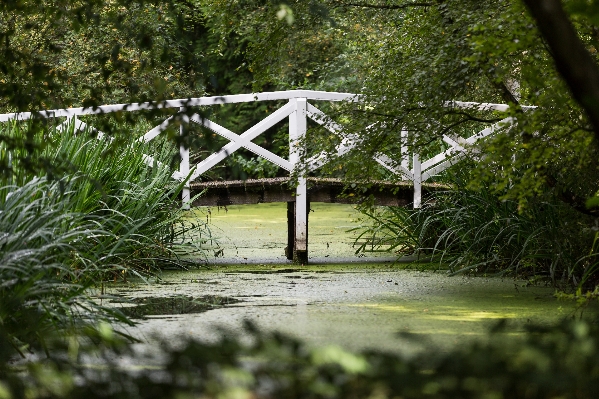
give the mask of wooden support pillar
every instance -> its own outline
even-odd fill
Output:
[[[285,249],[285,255],[288,260],[293,260],[294,249],[295,245],[295,201],[291,202],[287,202],[287,245]]]
[[[304,169],[300,159],[305,155],[305,142],[307,127],[307,102],[306,98],[297,98],[289,101],[295,102],[295,110],[289,115],[289,134],[290,150],[289,161],[294,167],[293,172],[297,179],[297,184],[295,196],[294,231],[293,259],[295,263],[307,264],[308,260],[308,236],[307,232],[308,226],[308,214],[307,187]]]
[[[304,264],[308,264],[308,234],[309,230],[308,226],[310,203],[307,201],[306,208],[307,212],[306,221],[306,227],[305,231],[306,235],[305,244],[305,250],[297,251],[296,246],[296,209],[297,201],[292,202],[287,202],[287,225],[288,229],[287,240],[287,245],[285,249],[285,255],[288,260],[294,260],[298,263]]]
[[[306,179],[302,177],[298,179],[298,186],[296,189],[295,214],[295,235],[294,239],[295,243],[293,262],[304,264],[308,264],[308,213],[309,211],[307,197],[307,188]]]

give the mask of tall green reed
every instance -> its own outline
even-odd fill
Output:
[[[172,168],[168,166],[172,160],[174,147],[168,143],[161,145],[139,143],[132,139],[125,142],[115,141],[108,137],[94,138],[91,130],[76,132],[72,123],[60,132],[54,129],[44,133],[45,147],[43,152],[35,155],[39,160],[52,163],[56,170],[64,170],[65,182],[73,183],[72,211],[101,217],[102,226],[118,237],[118,242],[98,242],[98,252],[106,252],[107,259],[117,259],[121,267],[126,266],[127,271],[136,271],[139,267],[148,272],[153,267],[178,262],[177,256],[183,252],[203,256],[202,248],[192,244],[190,227],[182,222],[185,212],[181,210],[179,197],[184,184],[171,179]],[[24,184],[31,176],[24,168],[14,165],[11,180],[15,185]],[[151,154],[155,160],[153,167],[148,167],[144,161],[145,153]],[[22,135],[21,126],[13,125],[10,134],[17,136]],[[205,231],[207,225],[195,222],[193,229]]]
[[[119,238],[118,243],[108,243],[110,259],[117,259],[116,265],[125,271],[143,271],[150,272],[153,267],[175,265],[181,262],[180,254],[203,256],[203,249],[191,240],[192,230],[206,231],[206,224],[196,223],[193,228],[182,222],[184,214],[179,198],[184,183],[171,179],[172,169],[167,166],[172,158],[173,146],[157,146],[135,142],[122,146],[107,138],[91,139],[84,132],[80,135],[60,135],[55,159],[57,163],[62,160],[65,169],[76,169],[84,178],[76,182],[77,198],[77,209],[81,212],[103,216],[103,225]],[[151,168],[144,163],[144,153],[151,153],[155,160]]]
[[[501,200],[497,194],[488,189],[473,191],[459,186],[454,189],[433,193],[420,209],[394,208],[364,209],[365,221],[359,229],[360,250],[383,249],[401,254],[420,254],[430,256],[453,273],[461,273],[469,271],[507,273],[512,272],[516,274],[547,277],[554,281],[569,281],[575,285],[580,283],[584,275],[582,257],[592,246],[592,236],[573,212],[561,204],[539,199],[524,210],[519,209],[516,201]]]
[[[95,280],[101,278],[102,270],[99,253],[95,249],[96,241],[115,236],[109,231],[103,229],[96,218],[77,212],[72,212],[74,197],[71,183],[50,182],[36,177],[21,187],[2,187],[0,201],[0,336],[4,343],[21,353],[31,345],[44,344],[46,338],[54,331],[75,330],[92,322],[97,316],[106,317],[114,314],[90,299],[88,289]]]
[[[180,254],[203,256],[202,243],[195,243],[190,237],[199,229],[205,236],[210,234],[201,222],[191,226],[183,222],[184,215],[179,198],[184,183],[171,180],[172,169],[168,166],[173,154],[172,147],[141,144],[130,140],[125,146],[106,138],[91,138],[91,131],[76,132],[72,125],[62,131],[51,130],[33,138],[46,141],[43,152],[31,154],[32,162],[51,162],[64,176],[34,177],[24,165],[12,163],[12,172],[4,176],[4,184],[0,189],[0,334],[17,351],[24,346],[44,343],[45,332],[80,327],[104,318],[116,317],[125,320],[118,312],[99,306],[90,295],[89,289],[107,279],[124,278],[128,275],[148,276],[164,267],[179,267],[191,263],[181,259]],[[24,133],[17,123],[2,130],[3,135],[18,137]],[[151,169],[144,162],[144,153],[151,150],[156,161]]]

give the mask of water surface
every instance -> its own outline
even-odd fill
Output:
[[[565,317],[581,317],[576,303],[556,300],[553,287],[528,285],[526,281],[503,278],[464,276],[448,277],[445,271],[420,271],[406,268],[407,263],[394,263],[395,256],[383,253],[356,254],[352,244],[356,233],[348,232],[358,215],[350,205],[312,204],[309,239],[310,265],[296,266],[284,259],[283,249],[286,244],[286,211],[284,203],[211,209],[210,219],[213,230],[220,237],[222,253],[210,265],[196,270],[163,273],[161,283],[148,285],[140,282],[112,286],[112,292],[127,297],[184,297],[189,298],[216,297],[233,298],[228,305],[211,307],[202,313],[157,316],[141,322],[131,333],[150,342],[156,337],[166,338],[174,343],[184,338],[216,340],[221,327],[242,334],[243,320],[250,320],[265,330],[278,330],[302,339],[314,346],[334,344],[353,350],[373,349],[400,352],[411,357],[430,347],[448,350],[476,339],[488,339],[487,331],[501,319],[508,320],[510,328],[503,334],[519,338],[527,325],[534,323],[554,323]],[[596,317],[597,309],[585,309],[583,317]]]

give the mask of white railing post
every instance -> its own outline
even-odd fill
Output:
[[[295,262],[306,264],[308,259],[308,217],[307,186],[303,168],[301,162],[301,158],[304,153],[305,139],[307,128],[307,98],[298,98],[290,101],[295,101],[295,111],[290,114],[289,119],[289,136],[290,144],[289,161],[293,166],[293,170],[297,177],[297,182],[295,202],[295,224],[293,258]]]
[[[401,134],[401,166],[406,169],[409,169],[409,164],[408,143],[408,131],[402,129]]]
[[[189,174],[190,170],[189,149],[185,147],[183,143],[182,143],[179,150],[180,152],[180,166],[179,171],[182,176],[186,178]],[[182,205],[183,209],[190,210],[190,192],[189,181],[187,181],[182,191]],[[185,133],[184,129],[183,119],[181,119],[180,123],[180,135],[182,139]],[[180,107],[179,111],[182,117],[185,111],[185,107]]]
[[[414,188],[414,197],[413,206],[415,210],[421,207],[422,182],[422,177],[421,162],[418,154],[414,152],[413,157],[413,172],[414,180],[413,178]]]

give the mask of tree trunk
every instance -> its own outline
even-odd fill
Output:
[[[595,61],[585,47],[564,10],[560,0],[523,0],[537,23],[540,32],[551,50],[557,70],[567,84],[575,100],[579,103],[586,113],[593,128],[595,138],[599,143],[599,69]]]

